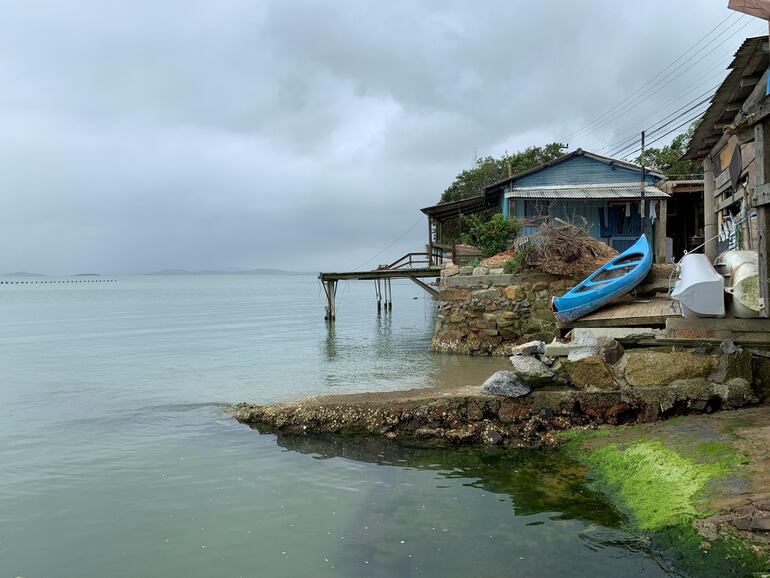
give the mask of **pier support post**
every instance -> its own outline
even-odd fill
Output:
[[[327,299],[326,315],[325,319],[330,322],[334,321],[336,317],[336,306],[335,302],[337,281],[327,281],[323,284]]]
[[[377,313],[379,314],[381,312],[382,302],[382,297],[380,280],[378,279],[374,281],[375,286],[376,302]]]

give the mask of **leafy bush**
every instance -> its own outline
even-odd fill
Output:
[[[515,274],[521,272],[524,268],[526,264],[526,254],[524,250],[521,250],[512,258],[506,261],[503,266],[504,272],[506,274]]]
[[[505,219],[502,214],[498,213],[484,222],[476,216],[469,219],[470,231],[464,238],[464,242],[474,245],[480,250],[483,257],[488,258],[507,249],[512,241],[521,231],[521,223],[514,219]]]
[[[468,261],[466,265],[474,268],[479,266],[480,264],[480,260],[476,258],[473,258]]]

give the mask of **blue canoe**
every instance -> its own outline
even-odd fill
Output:
[[[646,277],[652,265],[652,252],[644,233],[631,247],[610,261],[562,296],[553,299],[552,303],[558,323],[565,323],[573,321],[597,309],[632,290]]]

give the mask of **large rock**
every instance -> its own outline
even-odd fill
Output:
[[[625,370],[625,379],[631,386],[642,387],[661,385],[667,385],[673,381],[681,379],[688,379],[708,376],[717,368],[717,360],[714,356],[685,352],[649,351],[628,351],[627,356],[627,364]]]
[[[511,347],[511,355],[527,355],[529,356],[537,354],[543,354],[545,350],[545,342],[536,340]]]
[[[458,274],[462,276],[468,276],[472,275],[474,267],[470,266],[460,266]]]
[[[561,361],[565,372],[574,386],[580,389],[584,389],[592,387],[604,390],[613,390],[619,387],[614,378],[610,370],[603,359],[589,351],[583,352],[571,352],[567,359]]]
[[[485,267],[478,266],[473,269],[472,274],[474,276],[484,276],[489,274],[489,269]]]
[[[620,343],[614,339],[609,337],[602,336],[597,338],[597,356],[610,365],[616,364],[622,357],[624,353],[624,349]]]
[[[520,299],[523,293],[520,285],[509,285],[504,288],[503,292],[506,298],[512,301],[516,301],[516,300]]]
[[[448,264],[441,270],[441,277],[447,277],[454,276],[459,274],[459,266],[454,264]]]
[[[530,387],[523,383],[515,373],[506,370],[502,370],[496,372],[485,381],[481,387],[482,392],[486,394],[510,397],[519,397],[529,394],[531,390]]]
[[[531,387],[539,387],[553,383],[554,374],[552,370],[540,360],[534,357],[525,355],[514,355],[509,358],[513,366],[513,370],[524,383]]]

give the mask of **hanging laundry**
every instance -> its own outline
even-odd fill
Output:
[[[631,204],[630,202],[626,202],[625,205],[625,217],[627,218],[631,217]]]
[[[649,200],[649,217],[651,221],[652,224],[654,224],[657,217],[656,211],[656,207],[657,201],[653,200]]]
[[[608,238],[612,237],[612,229],[611,225],[607,226],[605,219],[605,212],[604,207],[599,207],[598,210],[599,215],[600,231],[600,238]]]

